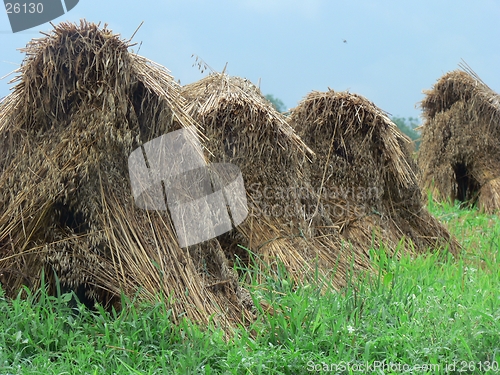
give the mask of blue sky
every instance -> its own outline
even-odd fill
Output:
[[[260,86],[263,94],[272,94],[283,101],[287,108],[294,107],[311,90],[346,90],[363,95],[390,114],[401,117],[419,117],[420,111],[415,106],[423,97],[422,90],[429,88],[446,72],[456,69],[463,58],[493,90],[500,93],[500,0],[415,1],[411,0],[357,0],[345,1],[323,0],[215,0],[159,1],[145,0],[132,2],[81,0],[75,8],[52,22],[70,21],[75,22],[82,18],[95,22],[107,23],[112,30],[128,40],[143,20],[143,25],[134,37],[135,42],[142,43],[139,53],[167,67],[182,84],[193,82],[205,76],[194,65],[194,53],[215,70],[221,71],[227,63],[227,73],[247,78]],[[16,49],[26,45],[29,40],[41,36],[38,32],[51,30],[50,23],[29,30],[12,34],[5,11],[0,16],[0,78],[18,67],[24,56]],[[8,94],[10,76],[0,81],[0,97]]]

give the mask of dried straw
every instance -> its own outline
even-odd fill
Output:
[[[316,196],[303,173],[302,165],[315,155],[288,124],[284,115],[278,113],[263,96],[258,88],[247,80],[218,73],[213,73],[199,81],[184,87],[182,92],[187,102],[186,110],[202,125],[207,139],[207,148],[213,151],[211,162],[233,163],[239,167],[244,178],[249,206],[249,217],[235,231],[219,238],[228,257],[238,256],[248,261],[248,252],[242,250],[240,246],[250,250],[261,260],[262,270],[276,269],[279,263],[283,264],[297,281],[307,281],[317,272],[324,275],[329,274],[336,270],[336,284],[339,288],[346,282],[350,261],[335,249],[341,249],[342,244],[335,238],[312,238],[307,224],[312,212],[316,211],[317,204]]]
[[[371,102],[359,95],[330,90],[326,92],[311,92],[291,113],[290,122],[305,142],[315,151],[317,158],[313,163],[305,166],[305,174],[320,197],[326,210],[312,219],[311,224],[316,230],[316,236],[338,237],[350,245],[356,262],[361,265],[370,263],[369,249],[384,244],[392,251],[396,250],[402,240],[406,250],[413,252],[423,252],[447,245],[452,252],[456,252],[458,245],[443,226],[427,212],[422,203],[415,173],[416,168],[412,159],[409,147],[410,141],[385,114]]]
[[[4,151],[0,160],[0,272],[3,276],[2,282],[9,295],[15,295],[23,284],[35,288],[40,285],[40,273],[43,268],[53,288],[54,274],[58,275],[64,288],[85,292],[87,296],[105,304],[118,304],[121,291],[154,301],[162,291],[172,308],[174,320],[187,316],[199,322],[207,322],[211,319],[227,328],[252,318],[247,294],[240,288],[217,240],[185,249],[179,248],[171,221],[166,213],[141,210],[133,203],[128,172],[128,157],[134,149],[164,133],[193,125],[195,121],[182,109],[185,105],[178,85],[166,69],[145,58],[128,52],[129,44],[104,27],[83,21],[78,25],[63,22],[43,38],[31,41],[24,50],[26,57],[20,69],[13,92],[0,105],[0,146]]]
[[[249,218],[233,232],[219,239],[229,259],[235,254],[243,258],[247,255],[236,246],[241,245],[259,256],[265,268],[276,266],[277,261],[284,264],[297,280],[308,280],[316,272],[325,275],[335,272],[334,285],[339,288],[346,285],[350,270],[359,271],[372,270],[372,263],[368,253],[372,245],[387,244],[395,251],[402,237],[406,237],[418,251],[426,251],[428,247],[449,243],[452,251],[456,251],[457,245],[442,226],[426,212],[422,205],[414,171],[414,164],[406,147],[409,141],[383,112],[363,98],[345,93],[312,93],[292,113],[290,123],[299,131],[297,135],[284,116],[276,111],[249,80],[213,73],[197,82],[186,86],[181,90],[187,101],[186,109],[202,126],[207,139],[206,147],[214,152],[210,161],[234,163],[241,169],[245,182],[250,210]],[[315,155],[307,145],[313,146],[318,158],[311,164]],[[365,189],[362,197],[356,195],[359,188]]]
[[[500,208],[499,190],[500,166],[500,96],[492,90],[466,65],[462,65],[462,69],[449,72],[439,79],[431,90],[425,91],[426,96],[421,105],[423,111],[424,123],[422,127],[422,141],[418,159],[418,163],[422,172],[421,185],[424,190],[430,189],[437,200],[458,200],[471,204],[477,203],[482,210],[490,213],[497,212]]]

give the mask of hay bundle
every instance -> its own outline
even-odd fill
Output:
[[[31,41],[25,49],[26,54],[15,89],[0,106],[0,146],[3,152],[0,161],[0,271],[3,287],[13,296],[22,284],[35,288],[39,285],[41,267],[52,285],[56,273],[64,287],[84,292],[87,296],[105,304],[114,302],[122,290],[131,297],[137,293],[143,298],[154,299],[161,290],[172,302],[174,317],[185,315],[204,323],[213,315],[216,321],[230,325],[250,316],[242,304],[241,291],[218,242],[213,240],[186,250],[179,248],[171,220],[166,213],[142,210],[136,207],[132,198],[128,168],[128,158],[131,152],[142,144],[167,132],[193,125],[192,119],[184,112],[180,89],[166,69],[142,57],[128,52],[129,43],[122,40],[105,27],[82,22],[78,25],[62,23],[44,38]]]
[[[500,210],[500,96],[492,90],[473,72],[464,65],[464,70],[456,70],[446,74],[438,80],[431,90],[425,92],[426,96],[421,105],[425,122],[422,127],[422,141],[418,161],[422,173],[421,184],[424,189],[431,189],[435,198],[457,200],[471,204],[477,203],[480,208],[490,213]]]
[[[357,263],[366,264],[370,246],[378,247],[382,243],[395,250],[402,238],[412,245],[406,248],[424,251],[449,242],[450,250],[455,251],[457,246],[448,233],[423,207],[421,197],[414,170],[415,166],[408,148],[409,140],[383,112],[365,98],[355,94],[330,90],[326,92],[311,92],[291,113],[290,122],[305,142],[312,147],[317,156],[316,161],[305,168],[307,175],[323,203],[324,211],[315,227],[317,236],[338,236],[354,254]]]
[[[237,246],[243,246],[258,254],[264,265],[274,267],[278,262],[284,264],[296,280],[304,280],[313,275],[318,266],[324,274],[336,268],[338,285],[342,285],[349,265],[338,253],[332,252],[331,247],[339,248],[340,244],[334,241],[327,244],[311,237],[307,223],[317,204],[316,197],[302,171],[301,165],[314,154],[286,122],[286,118],[274,109],[255,86],[247,80],[218,73],[213,73],[199,81],[185,86],[182,91],[187,101],[187,111],[200,123],[207,138],[207,148],[214,152],[210,157],[212,162],[233,163],[239,167],[245,182],[249,207],[249,216],[237,229],[219,239],[228,257],[237,255],[246,261],[248,254]]]

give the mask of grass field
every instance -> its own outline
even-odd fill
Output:
[[[320,373],[360,374],[439,373],[500,373],[500,217],[480,214],[475,210],[461,210],[455,206],[431,203],[428,209],[450,228],[464,246],[464,252],[459,259],[453,259],[445,253],[396,260],[386,257],[383,248],[372,250],[373,260],[380,271],[378,276],[352,278],[350,286],[340,293],[328,289],[328,280],[318,280],[315,285],[297,286],[284,274],[269,276],[267,284],[256,285],[253,269],[239,269],[240,273],[256,300],[264,299],[271,308],[257,311],[257,320],[247,329],[239,328],[228,342],[224,338],[224,333],[215,327],[199,327],[187,321],[175,326],[170,323],[171,313],[163,304],[129,307],[118,313],[106,313],[101,307],[92,312],[82,306],[73,308],[68,304],[71,294],[52,298],[41,292],[30,294],[27,299],[6,300],[0,290],[0,374],[297,374]]]

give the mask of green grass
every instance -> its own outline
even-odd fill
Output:
[[[170,321],[170,312],[163,304],[134,306],[130,301],[122,301],[129,307],[118,313],[106,313],[101,307],[92,312],[82,306],[70,308],[68,293],[53,298],[41,291],[22,299],[7,300],[0,292],[0,374],[297,374],[318,373],[323,370],[344,374],[435,373],[500,373],[500,326],[500,273],[499,269],[500,217],[480,214],[475,210],[460,210],[457,206],[429,203],[429,210],[445,223],[464,246],[464,254],[456,261],[441,253],[413,258],[404,257],[398,261],[387,257],[382,249],[372,250],[373,260],[380,271],[379,276],[352,278],[350,286],[341,292],[328,291],[328,280],[320,280],[314,285],[296,286],[284,271],[277,275],[270,274],[267,282],[258,286],[254,268],[239,270],[256,300],[263,299],[275,310],[272,315],[259,308],[257,321],[248,329],[238,329],[233,338],[226,343],[222,330],[212,327],[199,327],[187,321],[175,326]],[[427,370],[413,367],[428,365]]]

